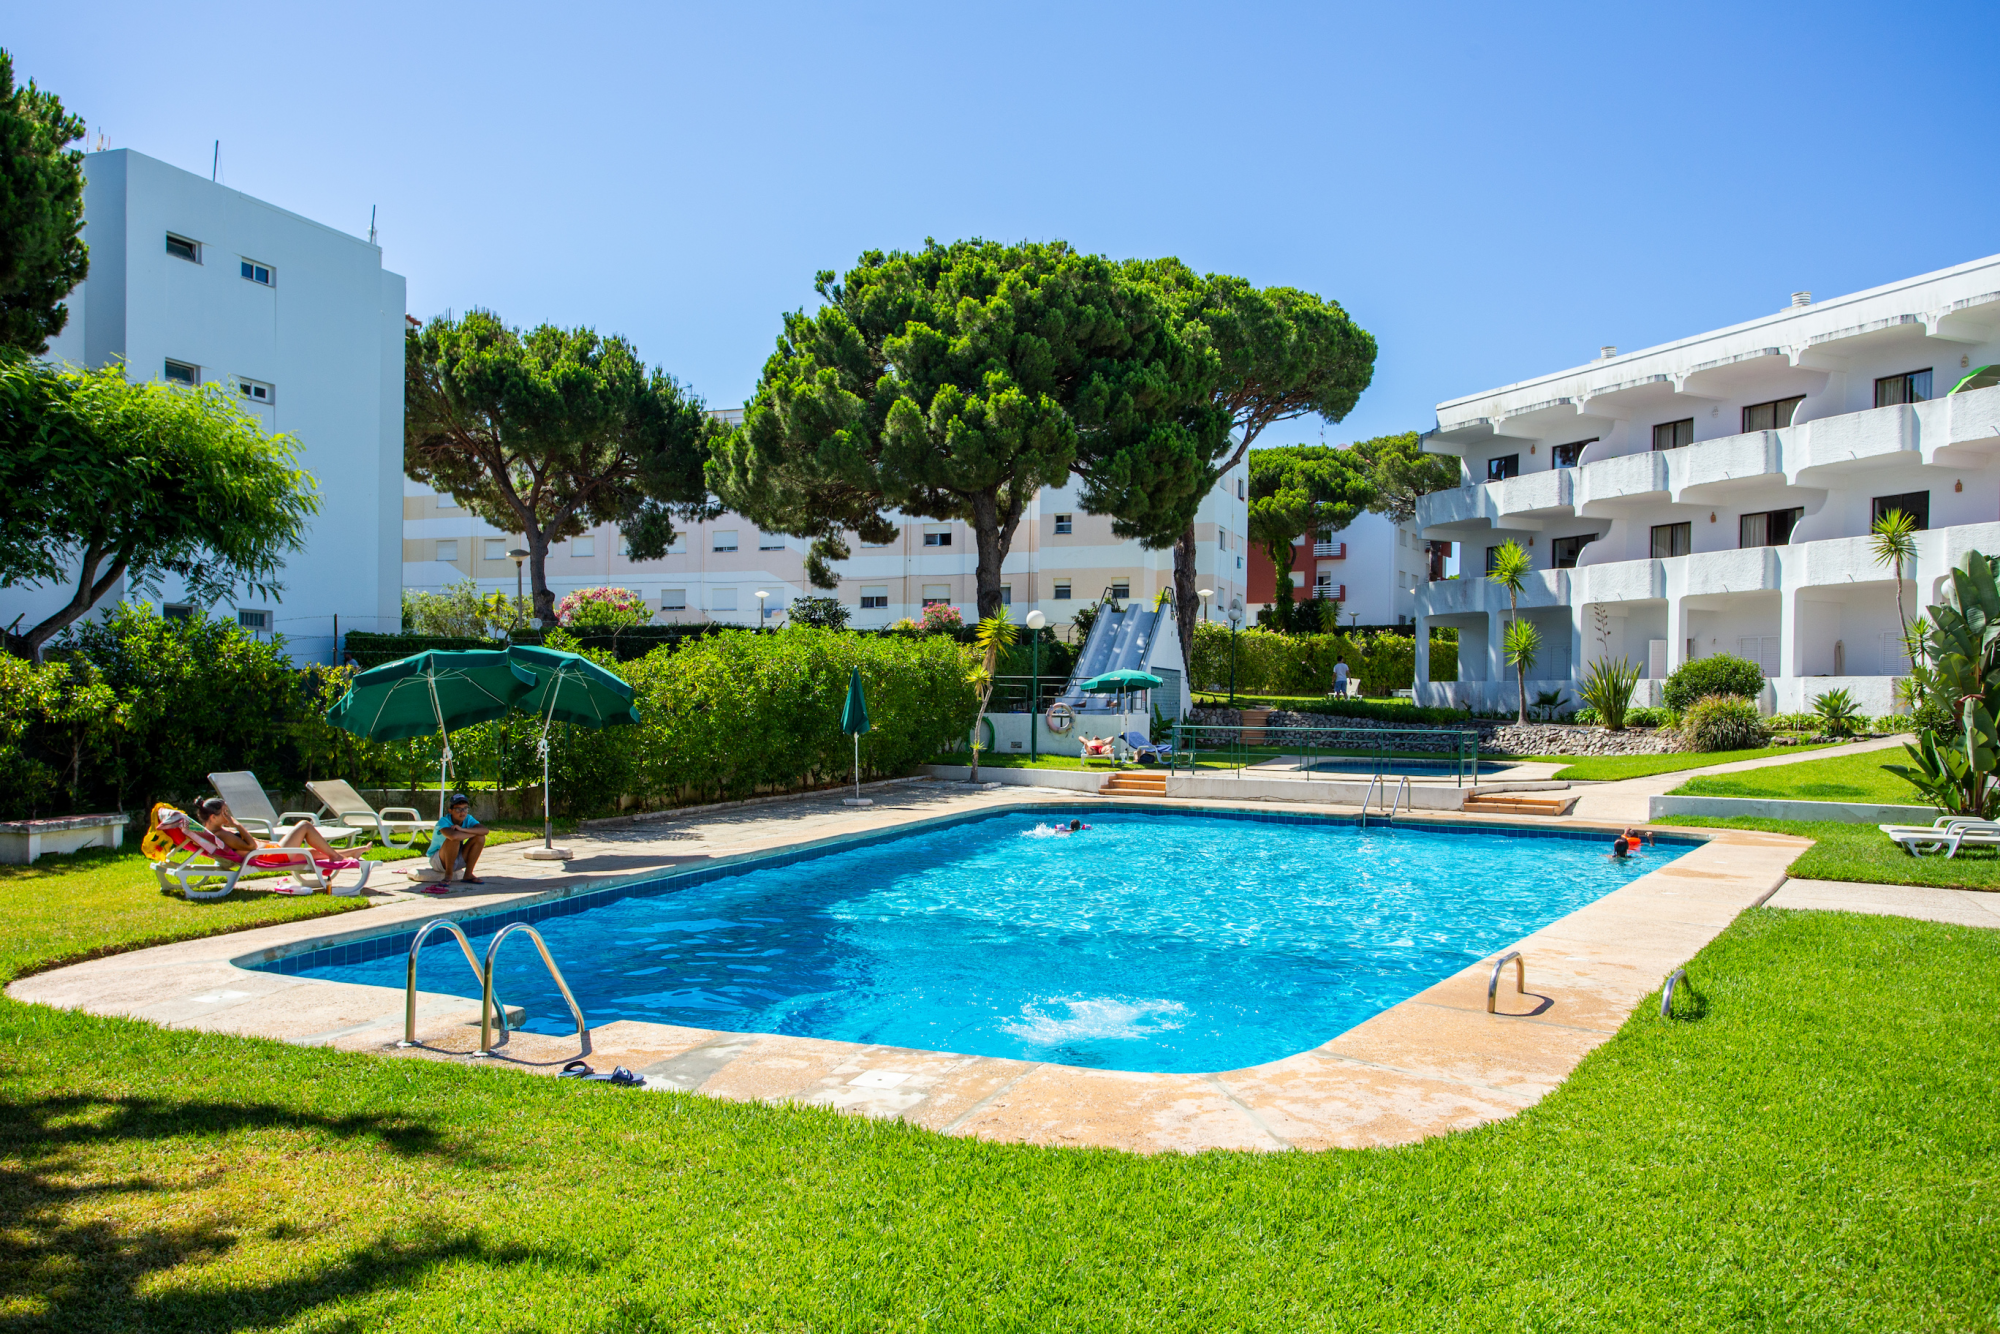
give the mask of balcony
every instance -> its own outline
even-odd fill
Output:
[[[1701,553],[1667,559],[1684,565],[1686,575],[1685,594],[1689,596],[1725,594],[1778,589],[1781,585],[1780,547],[1758,547],[1738,550]]]
[[[1578,572],[1586,590],[1586,601],[1594,603],[1611,603],[1662,599],[1666,596],[1665,573],[1661,559],[1640,559],[1599,564],[1584,567]]]
[[[1669,470],[1667,454],[1660,452],[1642,452],[1588,463],[1576,470],[1579,474],[1573,490],[1579,512],[1593,517],[1616,511],[1605,509],[1607,502],[1665,498],[1669,490]]]
[[[1782,481],[1783,463],[1779,431],[1761,430],[1702,442],[1667,453],[1670,485],[1675,501],[1702,503],[1753,481]]]
[[[1427,616],[1478,614],[1506,610],[1509,604],[1508,591],[1484,577],[1465,576],[1455,579],[1434,581],[1422,586],[1417,593],[1419,614]],[[1518,606],[1524,610],[1568,606],[1570,592],[1571,570],[1544,570],[1530,572],[1518,598]]]
[[[1571,514],[1575,468],[1544,470],[1433,493],[1418,499],[1417,524],[1425,533],[1434,528],[1476,529],[1489,527],[1539,529],[1544,520]]]
[[[1920,440],[1919,409],[1930,405],[1905,404],[1872,409],[1814,420],[1792,430],[1791,469],[1795,481],[1804,481],[1807,473],[1865,463],[1876,463],[1903,453],[1911,454],[1910,463],[1920,462],[1916,455]]]
[[[1418,498],[1416,519],[1419,529],[1427,535],[1432,528],[1458,528],[1491,526],[1491,509],[1488,494],[1489,483],[1465,486],[1431,493]]]
[[[1343,541],[1339,542],[1329,541],[1315,541],[1313,545],[1313,554],[1315,558],[1337,559],[1345,559],[1347,555],[1347,544]]]

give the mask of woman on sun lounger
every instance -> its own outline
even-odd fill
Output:
[[[226,803],[219,797],[209,797],[197,803],[196,812],[204,828],[217,837],[226,850],[218,855],[239,862],[248,859],[256,866],[255,854],[268,848],[308,846],[324,869],[337,870],[352,869],[360,864],[357,859],[336,853],[310,822],[301,822],[292,826],[282,841],[260,840],[234,820]],[[273,866],[290,865],[289,861],[274,862]]]

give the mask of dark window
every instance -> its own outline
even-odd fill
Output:
[[[1575,567],[1582,548],[1587,544],[1597,539],[1598,534],[1589,534],[1553,539],[1550,545],[1552,568],[1567,569]]]
[[[1486,547],[1485,552],[1485,573],[1491,574],[1496,566],[1500,545]]]
[[[1929,491],[1923,491],[1874,498],[1872,502],[1872,514],[1871,523],[1879,522],[1884,515],[1892,511],[1900,511],[1914,518],[1916,529],[1927,530],[1929,526]]]
[[[199,383],[199,368],[193,365],[168,359],[164,364],[163,376],[168,381],[192,386]]]
[[[860,599],[860,605],[863,610],[876,609],[886,609],[888,605],[888,598],[886,594],[878,595],[863,594]]]
[[[169,233],[165,239],[166,252],[172,256],[196,263],[200,263],[200,248],[198,242]]]
[[[162,618],[169,621],[186,620],[192,619],[194,613],[191,605],[183,603],[165,603],[162,607]]]
[[[1053,587],[1053,600],[1072,600],[1071,583],[1067,581],[1056,581]]]
[[[1011,585],[1002,585],[1000,591],[1000,601],[1002,605],[1011,605]]]
[[[944,532],[926,532],[923,536],[923,545],[927,547],[948,547],[952,545],[950,531]]]
[[[239,627],[264,632],[270,628],[270,612],[261,610],[238,610]]]
[[[1877,407],[1926,401],[1932,397],[1932,370],[1928,369],[1879,378],[1875,382],[1875,403]]]
[[[1803,513],[1802,508],[1791,508],[1765,512],[1740,515],[1739,526],[1740,546],[1744,548],[1785,545],[1790,542],[1793,530]]]
[[[1487,464],[1488,471],[1487,476],[1488,481],[1511,478],[1519,474],[1519,454],[1490,458]]]
[[[1688,446],[1693,442],[1694,420],[1691,418],[1673,422],[1658,424],[1653,427],[1653,449],[1657,451]]]
[[[1651,555],[1656,558],[1688,555],[1691,551],[1691,524],[1687,522],[1651,526]]]
[[[1803,399],[1802,395],[1744,407],[1741,411],[1742,432],[1747,432],[1760,430],[1782,429],[1792,424],[1793,415]]]
[[[1552,466],[1558,468],[1566,468],[1578,466],[1581,453],[1588,444],[1595,443],[1594,439],[1554,446],[1551,452]]]
[[[268,286],[272,285],[272,273],[269,267],[247,260],[242,260],[240,264],[240,271],[243,278],[259,284]]]
[[[1054,532],[1062,536],[1073,533],[1073,514],[1057,514],[1054,519]]]
[[[1113,583],[1110,588],[1110,596],[1115,600],[1127,600],[1131,597],[1129,581],[1122,580]]]

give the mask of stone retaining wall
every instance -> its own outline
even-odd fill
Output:
[[[1600,728],[1547,724],[1515,725],[1488,719],[1468,719],[1460,729],[1477,730],[1482,753],[1512,755],[1554,754],[1583,756],[1670,753],[1683,749],[1676,733],[1667,730],[1635,729],[1613,733]],[[1386,720],[1274,711],[1266,724],[1267,743],[1283,746],[1329,744],[1323,728],[1335,727],[1356,732],[1409,728],[1409,724]],[[1404,735],[1388,739],[1395,749],[1455,753],[1455,742],[1447,728],[1436,736]],[[1240,710],[1209,707],[1189,711],[1188,722],[1235,727],[1240,725]],[[1355,736],[1352,745],[1366,745],[1367,737]],[[1433,724],[1416,724],[1423,729],[1435,728]]]

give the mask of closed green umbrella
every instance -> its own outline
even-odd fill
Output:
[[[856,795],[853,801],[858,804],[865,801],[860,795],[858,752],[859,737],[871,729],[860,672],[856,667],[851,670],[850,682],[841,718],[841,729],[854,737],[854,768]]]
[[[549,731],[555,720],[590,728],[635,725],[641,721],[633,702],[633,687],[603,667],[579,655],[537,646],[512,646],[506,652],[516,667],[533,675],[535,687],[513,702],[516,709],[542,720],[538,746],[544,769],[545,840],[539,858],[534,850],[524,855],[532,859],[558,859],[553,845],[549,771]]]
[[[407,739],[437,731],[443,739],[440,775],[440,817],[445,813],[450,730],[503,716],[537,684],[535,676],[511,662],[507,650],[429,651],[374,667],[355,676],[348,692],[325,714],[329,724],[371,740]]]

